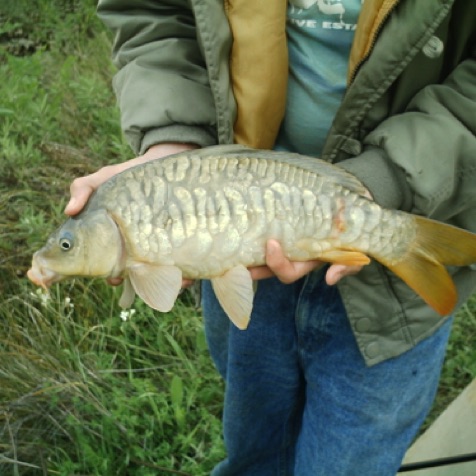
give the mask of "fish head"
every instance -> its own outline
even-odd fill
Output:
[[[46,245],[36,252],[33,256],[31,269],[27,273],[28,277],[33,283],[46,289],[53,284],[66,278],[76,276],[120,276],[123,265],[123,242],[118,228],[115,222],[105,210],[92,211],[69,219],[47,239]]]

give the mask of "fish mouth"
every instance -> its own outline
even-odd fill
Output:
[[[32,267],[28,270],[27,275],[28,279],[36,285],[41,287],[46,290],[53,284],[63,279],[63,276],[52,270],[43,265],[40,258],[34,256],[33,258]]]

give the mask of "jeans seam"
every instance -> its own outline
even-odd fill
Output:
[[[304,307],[307,307],[304,294],[307,293],[307,288],[312,275],[312,272],[304,277],[304,280],[301,288],[299,294],[296,304],[294,314],[294,319],[296,331],[296,338],[297,354],[300,365],[302,367],[304,363],[303,360],[303,339],[302,334],[304,330],[304,322],[305,320],[303,316],[304,312]]]

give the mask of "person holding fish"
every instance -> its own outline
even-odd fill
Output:
[[[66,214],[78,217],[92,193],[118,174],[156,159],[164,162],[153,169],[177,181],[180,167],[216,167],[206,151],[214,145],[238,144],[260,150],[253,152],[218,149],[221,155],[256,168],[279,156],[287,171],[296,164],[301,182],[315,176],[312,161],[299,156],[313,156],[336,166],[319,165],[335,186],[327,189],[327,178],[302,192],[282,178],[260,196],[254,182],[240,196],[229,182],[213,191],[239,217],[250,220],[250,206],[266,215],[271,208],[259,204],[271,195],[275,216],[279,207],[304,214],[319,203],[323,222],[313,236],[300,237],[299,250],[292,254],[278,232],[261,244],[267,263],[251,260],[226,272],[228,280],[212,277],[202,283],[203,314],[211,354],[226,383],[223,423],[227,457],[212,471],[214,476],[340,475],[391,476],[397,472],[405,452],[428,413],[436,391],[454,310],[476,290],[476,247],[473,234],[449,226],[476,232],[476,3],[459,0],[372,0],[312,1],[300,0],[257,2],[238,0],[207,2],[196,0],[99,0],[98,14],[115,33],[113,57],[119,71],[114,79],[124,133],[137,157],[73,181]],[[136,264],[126,274],[118,268],[108,274],[112,284],[128,282],[124,300],[130,303],[135,293],[155,304],[154,287],[144,291],[146,280],[168,283],[167,274]],[[188,196],[196,197],[195,208],[220,209],[205,198],[207,175],[200,175],[194,190],[174,189],[179,204],[189,204]],[[230,323],[249,275],[258,282],[248,320]],[[201,275],[183,269],[169,278],[175,283],[171,299],[156,306],[170,307],[179,286]],[[40,284],[46,284],[46,271],[34,265],[30,276]],[[298,233],[306,224],[296,219],[285,233]],[[406,228],[398,222],[402,212],[418,225]],[[275,221],[261,222],[258,213],[252,217],[264,229],[275,229]],[[72,241],[63,233],[59,245],[68,252]],[[348,238],[358,224],[363,235],[358,238]],[[189,162],[165,157],[182,152]],[[324,241],[316,237],[326,226],[330,230]],[[218,244],[205,229],[203,240]],[[405,241],[398,258],[388,258]],[[112,182],[111,187],[122,201],[120,188]],[[90,211],[103,200],[100,191]],[[120,226],[108,217],[110,230]],[[211,246],[206,253],[219,253]]]

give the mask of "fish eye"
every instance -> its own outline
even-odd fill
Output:
[[[72,249],[73,245],[73,240],[71,236],[68,234],[64,234],[59,240],[59,245],[62,251],[68,251]]]

